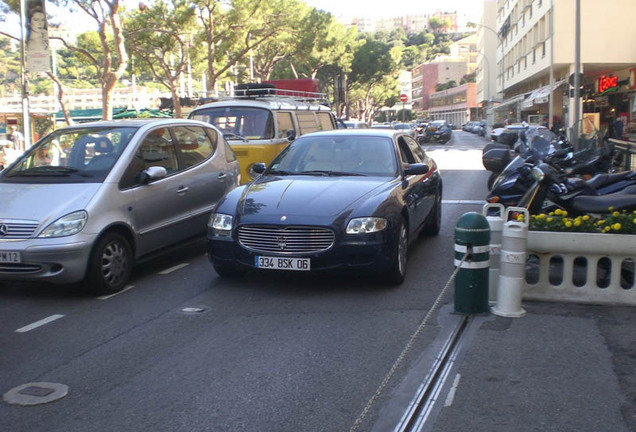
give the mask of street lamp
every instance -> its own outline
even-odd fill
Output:
[[[490,67],[488,59],[486,55],[482,52],[478,52],[482,57],[485,62],[486,66],[486,72],[485,76],[486,84],[485,98],[486,102],[486,117],[490,116],[491,104],[491,100],[492,100],[490,92]],[[488,122],[490,120],[488,117]]]
[[[472,22],[468,22],[467,25],[469,27],[478,27],[486,29],[492,32],[496,37],[498,41],[501,46],[501,84],[502,82],[501,91],[501,100],[503,103],[504,97],[504,86],[505,80],[504,73],[505,75],[504,68],[504,51],[503,38],[500,37],[499,33],[490,27],[482,24]],[[484,57],[485,59],[485,54]]]

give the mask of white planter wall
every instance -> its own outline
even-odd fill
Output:
[[[538,261],[538,279],[536,266],[529,265],[528,270],[526,287],[523,298],[530,300],[557,301],[596,304],[605,304],[636,305],[636,288],[634,284],[634,274],[636,263],[636,235],[543,232],[530,231],[528,235],[527,252],[529,263]]]

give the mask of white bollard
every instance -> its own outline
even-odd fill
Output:
[[[483,206],[483,214],[486,218],[489,224],[491,232],[490,243],[490,258],[489,281],[489,302],[491,305],[496,303],[497,288],[500,270],[500,255],[505,208],[503,204],[495,203],[489,203]]]
[[[509,207],[506,212],[505,223],[503,224],[501,253],[500,258],[500,273],[497,288],[496,303],[491,309],[494,315],[508,317],[524,317],[526,312],[521,306],[522,296],[525,285],[526,253],[529,214],[526,208]],[[523,214],[523,220],[511,219],[512,214]]]

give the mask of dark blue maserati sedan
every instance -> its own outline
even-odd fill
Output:
[[[401,131],[382,129],[349,129],[311,133],[300,137],[283,150],[268,166],[256,163],[252,168],[257,180],[230,191],[217,205],[208,223],[208,246],[209,258],[220,277],[239,275],[249,269],[287,271],[359,270],[381,276],[388,284],[400,284],[405,279],[409,244],[421,235],[437,235],[441,222],[442,180],[436,164],[411,136]]]

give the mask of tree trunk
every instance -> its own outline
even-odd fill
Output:
[[[71,125],[75,123],[74,122],[69,112],[66,108],[65,104],[63,100],[64,93],[64,89],[62,84],[60,80],[56,76],[50,72],[46,73],[54,82],[57,87],[57,91],[58,101],[60,105],[61,110],[63,114],[67,125]]]
[[[115,86],[117,78],[112,72],[108,72],[104,78],[102,82],[102,119],[107,120],[112,120],[113,117],[111,93]]]
[[[182,108],[180,104],[180,100],[178,92],[176,87],[172,81],[171,83],[170,89],[171,93],[173,102],[174,110],[174,118],[181,118],[182,116]]]

